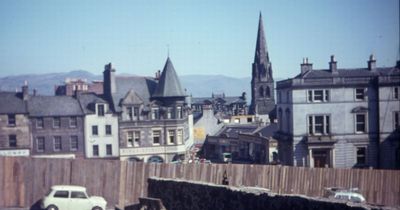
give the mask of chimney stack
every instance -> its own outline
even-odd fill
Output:
[[[312,63],[308,63],[308,58],[303,58],[303,63],[301,65],[301,74],[303,74],[307,72],[312,70]]]
[[[157,72],[156,70],[155,76],[155,80],[159,80],[161,76],[161,72],[159,69]]]
[[[331,55],[329,64],[329,68],[332,73],[336,74],[338,73],[337,68],[337,61],[335,60],[335,56],[333,55]]]
[[[373,54],[371,54],[369,58],[368,65],[368,70],[372,71],[376,71],[376,60]]]
[[[25,79],[24,84],[22,87],[22,94],[23,100],[28,100],[29,96],[29,95],[28,83]]]
[[[104,83],[103,90],[104,94],[108,97],[111,97],[112,93],[116,93],[116,84],[115,73],[115,69],[112,68],[112,64],[110,63],[108,64],[106,64],[104,69],[103,76]]]

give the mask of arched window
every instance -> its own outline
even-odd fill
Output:
[[[164,162],[163,158],[162,158],[159,156],[151,156],[148,160],[147,162],[154,163],[163,163]]]
[[[265,92],[266,97],[269,98],[270,98],[270,94],[271,96],[270,91],[270,90],[269,86],[267,86]]]
[[[264,88],[261,86],[259,89],[259,95],[260,97],[264,97]]]

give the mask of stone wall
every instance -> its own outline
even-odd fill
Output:
[[[221,210],[244,210],[249,209],[256,210],[260,209],[267,210],[301,210],[310,209],[341,210],[352,209],[356,210],[360,209],[377,209],[370,206],[358,204],[353,204],[339,201],[337,202],[322,198],[314,198],[298,195],[280,195],[268,192],[268,190],[263,188],[235,187],[211,184],[201,182],[187,181],[174,179],[148,178],[148,196],[161,199],[167,210],[212,210],[216,209]]]

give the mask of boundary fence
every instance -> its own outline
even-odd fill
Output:
[[[52,185],[61,184],[81,185],[87,187],[89,194],[104,196],[110,207],[117,204],[121,206],[138,202],[139,197],[147,195],[147,179],[153,176],[165,178],[176,178],[221,184],[224,172],[227,172],[229,185],[236,186],[254,186],[267,188],[276,193],[287,194],[301,194],[322,197],[325,192],[324,188],[329,187],[359,188],[360,192],[365,196],[368,203],[392,206],[400,206],[400,171],[390,170],[346,169],[320,168],[309,168],[282,166],[227,164],[168,164],[132,162],[113,160],[44,159],[20,157],[0,157],[0,207],[29,207],[42,198]]]

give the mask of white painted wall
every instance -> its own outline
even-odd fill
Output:
[[[119,146],[118,131],[119,133],[118,124],[118,116],[111,114],[107,114],[108,110],[108,106],[109,105],[105,104],[105,116],[99,116],[95,114],[86,115],[84,121],[85,127],[84,131],[85,135],[85,156],[88,158],[93,158],[93,145],[98,145],[99,149],[99,156],[94,158],[98,158],[119,157]],[[107,143],[112,145],[112,155],[106,155],[106,147]],[[98,135],[96,136],[92,135],[92,126],[98,125]],[[112,129],[112,135],[106,135],[106,125],[111,125]]]

